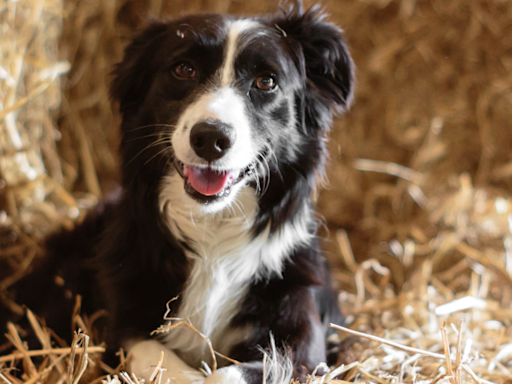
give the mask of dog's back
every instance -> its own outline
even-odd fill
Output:
[[[70,343],[73,336],[72,314],[77,302],[77,295],[81,296],[81,309],[83,313],[92,314],[105,306],[96,292],[97,283],[96,279],[98,266],[94,261],[98,241],[103,232],[111,210],[110,204],[101,203],[90,212],[82,223],[76,224],[72,230],[61,230],[48,237],[43,245],[44,254],[33,261],[29,269],[29,273],[19,281],[9,288],[9,299],[29,309],[44,320],[47,327],[55,331],[57,335]],[[29,329],[28,324],[20,313],[14,313],[8,310],[6,305],[2,305],[0,316],[0,344],[2,344],[6,321],[12,321]],[[38,343],[35,337],[29,337],[28,341],[31,348],[36,348]]]

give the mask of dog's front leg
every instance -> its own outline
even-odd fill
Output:
[[[172,383],[181,384],[204,384],[205,378],[201,372],[190,367],[172,351],[156,340],[145,340],[134,345],[129,351],[128,359],[129,367],[129,371],[140,378],[144,379],[146,383],[151,383],[150,379],[160,359],[163,351],[163,360],[161,366],[162,370],[162,383],[166,383],[169,378]]]
[[[190,367],[172,351],[156,340],[146,340],[136,344],[130,349],[129,356],[129,371],[149,383],[163,352],[163,358],[161,366],[162,370],[162,383],[166,383],[169,378],[172,384],[249,384],[245,377],[246,370],[234,365],[218,369],[206,378],[202,373]]]

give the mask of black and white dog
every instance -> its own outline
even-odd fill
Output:
[[[212,363],[206,342],[193,332],[176,328],[158,340],[149,340],[149,333],[160,325],[167,300],[179,297],[170,304],[172,316],[189,319],[195,328],[210,339],[216,351],[247,364],[222,367],[206,379],[206,383],[254,383],[262,381],[261,347],[268,347],[271,333],[279,345],[289,345],[295,376],[299,376],[326,360],[328,322],[341,322],[336,296],[331,289],[330,277],[316,237],[316,223],[312,195],[318,179],[323,176],[327,137],[333,113],[344,111],[352,100],[353,64],[340,29],[327,21],[317,7],[304,12],[299,5],[276,16],[239,19],[222,15],[195,15],[172,21],[155,21],[126,47],[123,61],[116,68],[110,96],[119,103],[122,116],[122,193],[119,199],[71,233],[61,234],[48,242],[53,254],[79,255],[94,271],[95,296],[108,311],[110,345],[121,345],[131,350],[133,371],[147,378],[149,365],[157,362],[161,350],[166,349],[169,377],[181,377],[178,371],[187,365],[198,369],[202,360]]]

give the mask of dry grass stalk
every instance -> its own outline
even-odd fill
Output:
[[[73,348],[69,347],[63,348],[52,348],[36,350],[29,350],[25,352],[20,351],[16,351],[8,355],[0,357],[0,363],[10,362],[16,360],[22,359],[26,356],[31,357],[36,357],[52,355],[63,356],[71,354]],[[89,353],[101,353],[105,352],[105,347],[99,346],[89,347],[88,349]],[[80,347],[74,347],[75,354],[81,355],[83,353],[84,349]]]
[[[348,328],[337,325],[330,323],[329,326],[338,330],[374,341],[391,346],[404,351],[421,355],[424,355],[440,359],[446,359],[449,357],[446,355],[441,354],[419,349],[406,346],[375,336],[361,332],[355,331]]]
[[[105,352],[105,348],[101,346],[89,346],[89,337],[81,332],[77,333],[71,348],[55,348],[51,338],[49,330],[43,327],[31,311],[27,311],[27,317],[34,333],[44,349],[36,350],[29,350],[23,341],[15,325],[11,323],[8,324],[8,338],[16,350],[4,356],[0,356],[0,371],[2,375],[2,379],[13,384],[24,383],[33,383],[46,380],[60,384],[66,382],[76,384],[84,374],[89,361],[93,360]],[[25,372],[21,380],[12,374],[18,360],[23,360]],[[75,355],[79,355],[79,360],[75,367]],[[68,369],[64,369],[67,362]]]
[[[88,366],[88,359],[89,357],[88,352],[89,342],[90,338],[79,330],[75,335],[72,344],[68,368],[68,372],[69,384],[76,384],[79,382]],[[76,368],[75,367],[75,362],[76,350],[79,345],[83,346],[82,347],[82,352],[80,355]]]
[[[504,242],[498,240],[509,237],[512,231],[506,219],[502,221],[503,216],[512,217],[510,207],[502,202],[511,198],[506,195],[489,194],[472,186],[466,175],[462,175],[445,196],[430,197],[432,204],[429,210],[432,214],[427,217],[438,227],[438,231],[429,242],[434,245],[422,259],[409,267],[413,267],[399,296],[389,289],[378,293],[364,291],[364,306],[360,305],[362,298],[357,276],[354,276],[354,294],[344,294],[342,305],[347,313],[355,314],[349,317],[350,329],[334,326],[346,333],[360,336],[379,343],[364,351],[360,359],[362,366],[369,365],[372,369],[355,375],[356,380],[379,382],[372,375],[382,380],[394,382],[425,381],[458,384],[471,380],[479,383],[506,382],[512,375],[508,367],[512,353],[510,334],[507,325],[512,319],[512,311],[508,310],[512,290],[509,283],[510,275],[506,272],[505,261],[507,256]],[[384,338],[367,334],[370,329],[388,335]],[[403,350],[410,356],[400,355],[395,349]],[[454,330],[453,335],[445,325],[450,323]],[[445,263],[448,254],[455,262]],[[461,324],[458,330],[454,327],[454,323]],[[340,249],[348,248],[345,243]]]
[[[162,325],[152,332],[151,335],[164,333],[168,333],[172,330],[176,328],[185,328],[193,332],[197,335],[204,340],[210,352],[212,360],[212,369],[214,372],[217,368],[217,356],[218,356],[234,364],[244,364],[240,362],[230,358],[214,350],[211,341],[207,336],[202,333],[193,325],[189,319],[173,317],[168,316],[171,312],[170,303],[177,300],[177,296],[166,303],[166,311],[163,317],[163,319],[169,323]],[[206,368],[207,370],[210,368]]]
[[[59,157],[56,151],[55,140],[60,136],[53,122],[52,112],[60,105],[59,77],[71,69],[68,62],[59,60],[57,46],[62,24],[62,2],[58,0],[48,1],[33,0],[22,2],[6,2],[0,11],[0,20],[3,30],[0,34],[0,44],[2,51],[0,58],[0,169],[3,193],[7,198],[7,204],[2,208],[9,218],[0,224],[8,227],[11,221],[26,233],[40,235],[55,227],[66,205],[52,191],[54,184],[62,185],[63,179]],[[53,184],[47,180],[55,180]]]

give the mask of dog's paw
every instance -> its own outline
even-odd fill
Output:
[[[247,382],[243,377],[243,371],[238,367],[234,365],[218,369],[206,378],[204,384],[248,384]]]
[[[181,384],[203,384],[205,380],[204,376],[198,371],[193,369],[184,362],[173,352],[157,341],[153,340],[148,340],[137,343],[129,349],[128,364],[128,370],[140,378],[144,379],[146,383],[151,383],[150,379],[154,372],[163,352],[163,360],[161,366],[162,383],[166,383],[169,378],[172,383]]]

